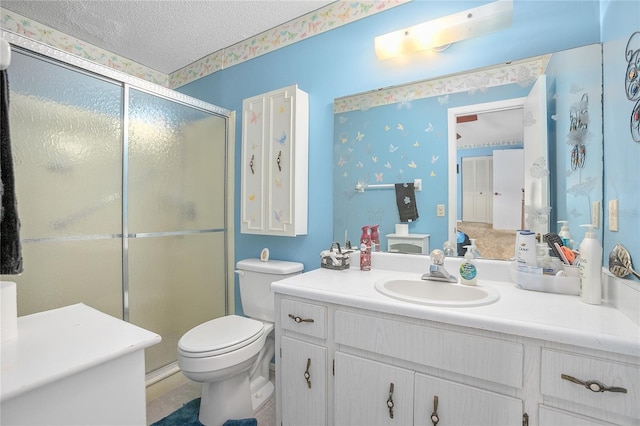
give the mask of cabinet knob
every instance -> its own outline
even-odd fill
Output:
[[[314,319],[305,319],[298,316],[292,314],[288,314],[288,317],[295,321],[297,323],[305,322],[309,323],[313,323],[314,321]]]
[[[253,169],[254,163],[255,155],[252,155],[252,156],[249,163],[250,170],[253,175],[254,173],[254,167]]]
[[[604,391],[623,393],[627,393],[627,389],[622,387],[613,387],[607,386],[599,382],[594,380],[584,381],[578,379],[572,376],[564,374],[561,374],[561,378],[580,385],[585,387],[593,392],[606,392]]]
[[[282,151],[279,151],[278,156],[277,154],[276,164],[277,162],[278,171],[282,172],[281,165],[281,161]]]
[[[394,416],[393,413],[394,404],[393,399],[394,386],[394,383],[390,383],[389,396],[388,400],[387,401],[387,406],[389,410],[389,415],[392,420]]]

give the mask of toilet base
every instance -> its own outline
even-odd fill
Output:
[[[230,419],[243,419],[253,417],[253,408],[251,399],[249,377],[247,373],[234,376],[226,380],[215,382],[203,383],[201,402],[200,406],[199,421],[206,426],[220,426]]]
[[[261,376],[254,380],[250,385],[251,389],[251,395],[252,407],[254,412],[262,408],[274,393],[274,387],[273,383],[266,378]]]

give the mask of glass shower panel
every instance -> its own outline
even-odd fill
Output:
[[[9,72],[11,133],[22,239],[32,239],[76,236],[121,234],[122,229],[122,212],[122,106],[123,98],[121,86],[68,68],[15,52]]]
[[[225,142],[226,120],[219,116],[173,101],[136,90],[130,90],[129,106],[129,200],[128,233],[151,233],[224,228]]]
[[[162,342],[145,350],[146,364],[147,371],[152,371],[176,361],[178,341],[183,334],[193,327],[214,318],[225,315],[224,233],[220,232],[211,232],[172,236],[129,239],[129,292],[130,322],[146,329],[156,332],[162,336]]]
[[[80,303],[84,304],[120,319],[123,317],[122,296],[122,272],[121,239],[84,240],[52,240],[22,244],[22,252],[25,266],[24,271],[20,276],[6,278],[17,283],[18,293],[18,312],[20,316]]]
[[[122,293],[122,110],[123,94],[121,85],[14,50],[8,74],[10,89],[10,127],[22,244],[24,272],[20,275],[2,277],[18,283],[18,312],[20,316],[81,302],[119,318],[123,318]]]

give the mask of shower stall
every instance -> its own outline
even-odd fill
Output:
[[[31,41],[26,48],[14,45],[8,74],[10,90],[10,123],[24,269],[22,275],[1,277],[17,283],[18,316],[81,303],[160,334],[163,342],[146,350],[147,373],[174,368],[179,337],[195,325],[227,314],[229,303],[229,254],[228,205],[228,180],[232,179],[228,154],[229,133],[233,128],[233,115],[229,111]]]

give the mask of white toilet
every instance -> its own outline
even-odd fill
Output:
[[[194,381],[203,383],[199,420],[205,426],[218,426],[230,419],[241,419],[253,417],[253,413],[270,397],[274,389],[273,385],[269,380],[269,365],[275,350],[273,333],[274,325],[274,295],[270,287],[271,283],[300,273],[304,269],[301,263],[276,260],[262,261],[258,259],[245,259],[236,263],[243,312],[250,318],[234,315],[230,315],[212,320],[195,327],[183,335],[178,343],[178,364],[185,376]]]

